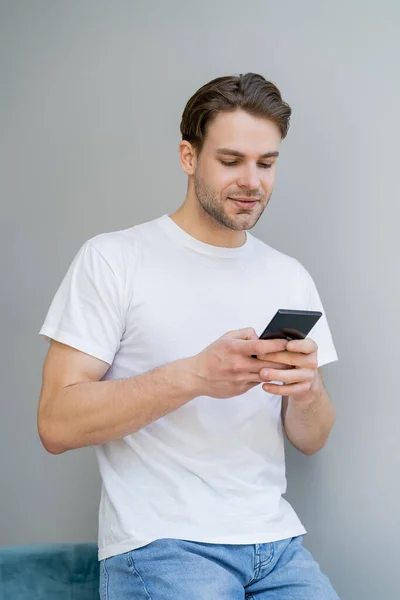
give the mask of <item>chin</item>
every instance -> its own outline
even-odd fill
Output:
[[[240,214],[232,216],[230,220],[231,220],[234,229],[239,231],[240,230],[249,230],[253,228],[256,224],[261,216],[262,213],[258,215],[248,214],[244,213],[240,213]]]
[[[250,222],[249,220],[243,221],[243,219],[231,218],[228,227],[231,229],[237,231],[244,231],[252,229],[255,225],[257,221],[257,220],[252,219]]]

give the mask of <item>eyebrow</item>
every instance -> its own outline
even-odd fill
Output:
[[[246,155],[236,150],[227,148],[221,148],[216,151],[217,154],[228,155],[234,156],[242,158]],[[259,157],[261,158],[267,158],[278,157],[280,152],[276,151],[272,151],[274,152],[269,152],[264,154]]]

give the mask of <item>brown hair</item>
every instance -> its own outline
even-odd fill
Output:
[[[219,77],[202,86],[188,101],[183,112],[180,128],[183,140],[189,141],[200,154],[206,135],[208,126],[215,118],[219,112],[230,112],[241,109],[256,117],[266,118],[274,122],[280,130],[283,140],[288,133],[291,108],[287,103],[283,101],[279,89],[271,82],[266,80],[263,76],[253,73]]]

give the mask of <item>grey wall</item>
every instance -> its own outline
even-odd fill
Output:
[[[288,446],[288,496],[309,530],[306,543],[345,600],[394,600],[398,598],[399,480],[400,466],[398,437],[400,413],[397,374],[399,355],[399,242],[398,113],[400,86],[398,78],[400,6],[396,0],[336,2],[201,1],[137,2],[125,0],[8,1],[0,3],[1,131],[2,355],[0,544],[96,540],[100,480],[92,448],[53,457],[45,453],[36,433],[36,412],[46,343],[36,335],[57,287],[81,243],[97,233],[124,228],[174,210],[183,200],[187,181],[178,164],[179,120],[186,100],[201,84],[222,74],[256,71],[275,81],[293,108],[292,129],[282,147],[277,186],[271,204],[254,233],[269,243],[301,260],[314,276],[324,302],[341,362],[325,367],[325,380],[336,408],[337,422],[328,444],[318,455],[307,458]]]

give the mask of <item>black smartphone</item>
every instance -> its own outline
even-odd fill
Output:
[[[297,339],[304,339],[315,325],[322,315],[322,312],[318,311],[292,310],[288,309],[279,309],[274,316],[258,339],[277,339],[277,338],[290,340]],[[256,354],[251,357],[257,358]]]
[[[304,339],[315,325],[322,315],[322,313],[318,311],[292,310],[287,309],[279,309],[258,339],[277,339],[277,338],[290,340],[297,339]]]

